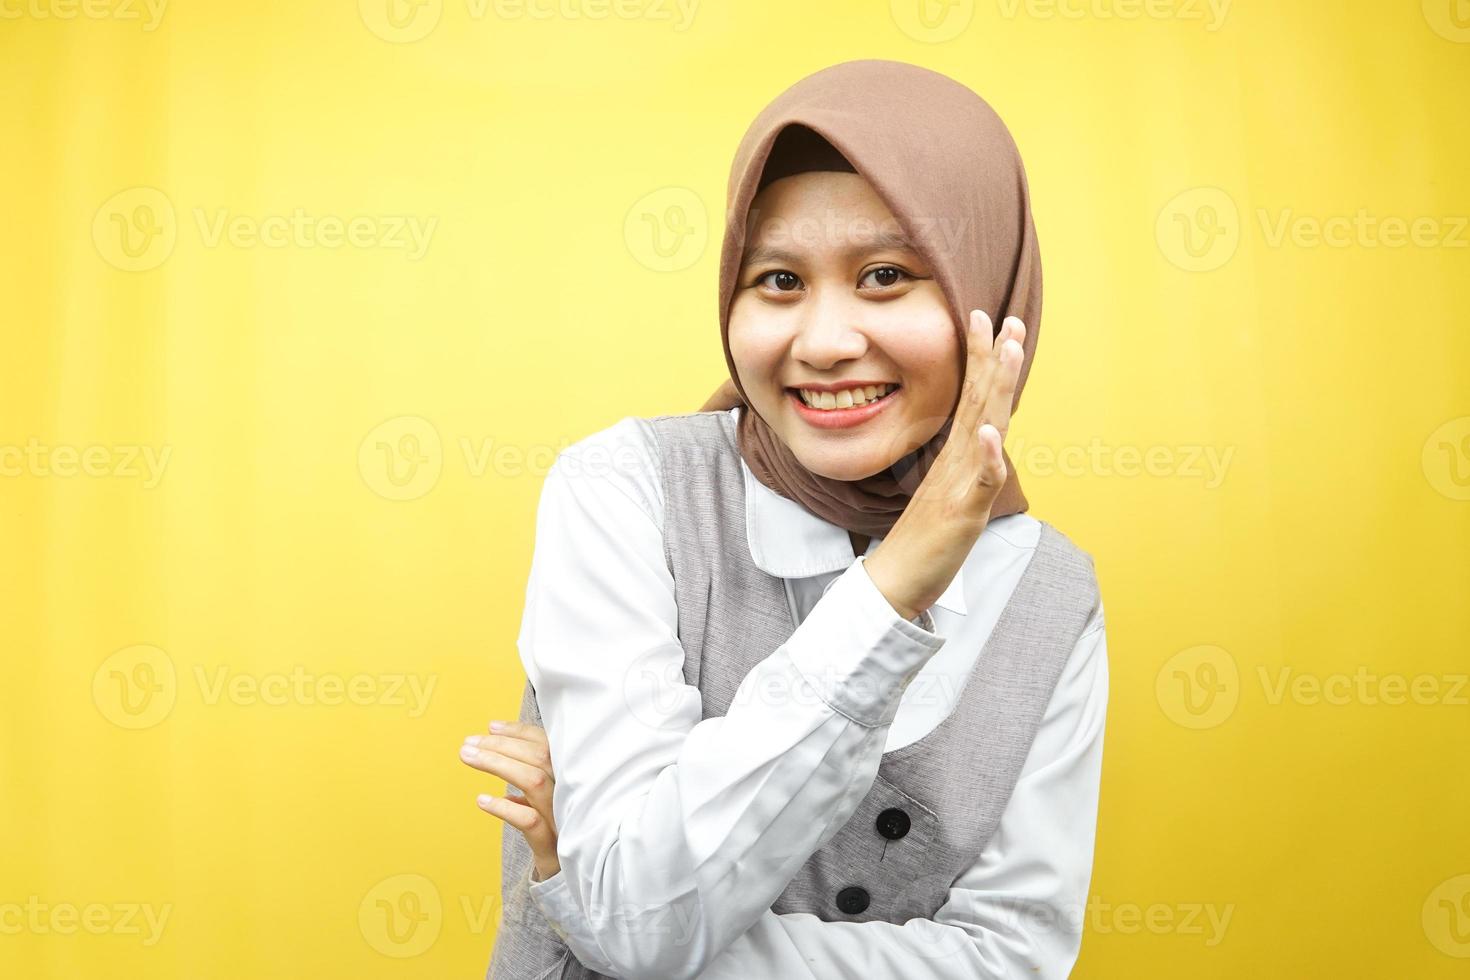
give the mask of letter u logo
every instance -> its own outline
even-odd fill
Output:
[[[422,453],[418,438],[409,432],[398,439],[396,448],[388,442],[380,441],[376,444],[378,449],[383,452],[385,477],[395,487],[405,487],[411,484],[418,472],[419,467],[426,464],[430,461],[428,456]],[[404,467],[400,469],[399,460],[404,463]]]
[[[1466,435],[1457,448],[1452,442],[1444,441],[1439,443],[1440,448],[1444,451],[1447,457],[1446,466],[1449,478],[1457,487],[1470,487],[1470,435]]]
[[[1196,665],[1192,673],[1184,670],[1174,670],[1174,677],[1180,681],[1182,689],[1181,699],[1184,709],[1192,715],[1199,716],[1206,713],[1214,706],[1216,699],[1225,689],[1225,685],[1220,682],[1219,673],[1214,663],[1206,661]]]
[[[110,217],[118,231],[119,249],[129,258],[137,259],[145,255],[155,238],[163,234],[164,230],[156,219],[152,208],[146,205],[139,205],[133,209],[129,218],[119,213],[112,213]],[[136,240],[134,236],[135,230],[137,234]]]
[[[118,687],[118,696],[117,701],[119,708],[127,714],[136,717],[142,715],[149,707],[155,695],[160,694],[164,691],[164,685],[158,678],[151,663],[144,661],[134,664],[130,673],[114,669],[109,672],[109,679],[115,681]],[[136,701],[133,696],[135,690],[138,695]]]
[[[950,14],[950,10],[957,5],[957,0],[917,0],[916,15],[923,26],[932,30],[936,30],[942,27]],[[930,11],[936,9],[938,10],[937,16],[931,16]]]
[[[413,891],[406,891],[399,896],[396,905],[385,898],[378,899],[377,906],[383,913],[385,931],[392,942],[404,945],[410,941],[421,924],[428,920],[428,915],[422,909],[419,895]]]
[[[687,237],[694,233],[694,228],[689,222],[682,205],[671,205],[664,209],[661,216],[645,211],[641,216],[648,230],[650,246],[660,258],[669,259],[678,252]]]
[[[1191,258],[1200,259],[1207,255],[1218,238],[1226,232],[1213,205],[1203,205],[1191,215],[1176,213],[1174,218],[1181,231],[1181,245]],[[1197,240],[1195,234],[1197,228],[1202,238]]]

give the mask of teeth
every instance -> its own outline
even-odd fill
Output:
[[[810,407],[822,410],[829,410],[859,406],[878,399],[888,394],[898,386],[891,384],[884,384],[843,390],[838,392],[815,392],[804,389],[798,389],[802,400]]]

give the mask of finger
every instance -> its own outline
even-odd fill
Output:
[[[967,338],[968,354],[959,401],[955,413],[955,422],[959,432],[972,432],[979,423],[989,385],[989,379],[995,365],[993,355],[993,327],[989,317],[982,309],[971,311]]]
[[[472,767],[499,777],[521,790],[538,810],[550,810],[550,794],[553,784],[552,776],[544,771],[498,753],[467,745],[463,745],[460,754],[461,760]]]
[[[1002,435],[996,427],[987,422],[981,425],[977,432],[977,440],[981,447],[981,463],[977,479],[978,484],[991,491],[991,504],[998,495],[1008,476],[1002,452]]]
[[[490,794],[480,794],[477,798],[477,805],[486,812],[499,818],[525,835],[533,849],[554,850],[556,842],[554,827],[541,813],[532,807],[516,802],[511,798],[494,796]]]
[[[460,750],[460,759],[473,768],[498,776],[529,794],[538,794],[543,790],[549,790],[554,780],[552,773],[504,754],[465,743]]]
[[[554,774],[549,748],[543,736],[540,741],[505,735],[473,735],[467,737],[463,744],[497,752]]]
[[[543,727],[526,722],[516,721],[491,721],[488,730],[492,733],[533,740],[545,743],[549,740]]]
[[[998,358],[999,351],[1002,344],[1010,335],[1012,328],[1012,323],[1013,317],[1007,317],[1002,322],[998,330],[995,331],[995,335],[990,350],[990,355],[992,359]]]
[[[1024,353],[1019,341],[1012,337],[1002,345],[999,363],[986,396],[986,403],[981,417],[983,422],[994,425],[1002,442],[1008,433],[1012,403],[1018,380]]]
[[[1004,318],[1002,325],[1001,336],[997,338],[996,345],[998,349],[1005,339],[1013,339],[1024,346],[1026,329],[1023,321],[1018,317],[1012,315]]]
[[[1004,318],[995,346],[996,370],[993,375],[991,388],[986,394],[986,403],[978,421],[996,423],[1003,441],[1008,431],[1010,404],[1013,399],[1015,386],[1024,356],[1025,325],[1019,318],[1012,315]]]
[[[979,353],[981,357],[989,356],[995,341],[996,334],[993,323],[987,313],[981,309],[975,309],[970,312],[969,326],[973,334],[980,343],[972,345],[971,353]]]

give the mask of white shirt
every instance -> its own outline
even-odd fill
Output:
[[[809,913],[776,914],[769,908],[810,854],[837,833],[869,789],[883,752],[914,742],[946,717],[1036,546],[1041,525],[1024,513],[992,520],[932,613],[933,631],[898,615],[867,575],[865,563],[882,538],[855,559],[848,533],[762,485],[744,466],[748,544],[756,566],[783,579],[800,624],[789,640],[746,675],[725,717],[702,719],[700,692],[684,683],[674,587],[662,550],[663,503],[657,441],[645,419],[628,417],[562,451],[546,477],[537,511],[535,547],[518,647],[548,735],[556,778],[553,799],[561,871],[529,889],[544,915],[585,966],[618,978],[903,978],[1066,977],[1077,957],[1092,863],[1108,682],[1103,613],[1100,604],[1064,668],[999,826],[975,863],[958,877],[934,918],[892,923],[826,922]]]

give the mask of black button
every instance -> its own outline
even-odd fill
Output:
[[[866,910],[870,903],[869,893],[864,888],[857,886],[849,886],[840,890],[836,897],[836,903],[839,910],[847,914],[858,914]]]
[[[902,838],[909,832],[911,825],[910,818],[904,810],[897,808],[889,808],[882,811],[877,817],[876,824],[879,833],[884,837],[890,840],[896,840]]]

